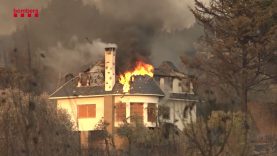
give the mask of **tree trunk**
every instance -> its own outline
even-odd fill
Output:
[[[104,142],[105,140],[106,151],[107,155],[110,156],[109,142],[107,137],[106,139],[105,137]]]
[[[245,131],[244,132],[244,145],[243,147],[241,156],[242,156],[246,155],[246,151],[248,142],[248,123],[247,119],[248,109],[247,102],[248,104],[248,98],[247,75],[247,68],[246,70],[247,64],[247,51],[245,50],[243,50],[242,63],[242,73],[241,96],[241,103],[242,111],[244,114],[244,116],[243,127]]]

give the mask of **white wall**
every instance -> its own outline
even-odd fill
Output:
[[[75,130],[78,130],[77,123],[77,113],[76,100],[74,99],[58,99],[57,102],[57,108],[60,110],[66,111],[66,112],[70,117],[71,122],[74,124]]]
[[[173,82],[172,91],[174,93],[180,93],[181,91],[180,80],[177,78],[173,78]]]
[[[58,99],[57,102],[57,107],[66,111],[70,116],[73,123],[77,130],[81,131],[85,131],[94,130],[96,125],[99,123],[104,116],[104,98],[102,97],[93,97],[89,98],[85,98],[65,99]],[[130,117],[130,103],[135,102],[139,103],[143,103],[143,113],[144,125],[147,127],[155,127],[157,123],[148,122],[147,119],[147,111],[148,103],[156,103],[158,108],[159,97],[153,96],[129,96],[125,95],[127,96],[115,96],[115,103],[121,102],[126,103],[126,118]],[[77,114],[78,114],[77,109],[77,105],[83,105],[86,104],[96,104],[96,117],[94,118],[84,118],[78,119]],[[121,122],[116,122],[115,120],[115,125],[116,127],[120,126]]]
[[[94,98],[89,98],[61,99],[57,100],[57,104],[59,109],[63,109],[67,111],[67,113],[71,116],[71,120],[74,124],[75,127],[76,125],[76,130],[85,131],[94,130],[97,123],[99,123],[104,116],[104,98],[102,97],[92,97]],[[78,119],[77,114],[77,105],[83,105],[86,104],[96,104],[96,117],[94,118],[84,118]]]
[[[147,127],[155,127],[156,125],[156,123],[148,122],[147,119],[147,111],[148,103],[156,103],[158,108],[159,97],[153,96],[130,96],[127,95],[123,96],[116,96],[115,99],[115,103],[121,102],[126,103],[126,118],[129,118],[130,116],[130,103],[135,102],[139,103],[143,103],[143,115],[144,125]],[[115,126],[117,127],[121,125],[123,123],[121,122],[115,122]],[[126,120],[129,122],[130,122],[130,119]],[[116,114],[116,111],[115,112]]]
[[[164,92],[165,86],[165,80],[162,76],[160,79],[160,87]]]
[[[192,116],[188,115],[188,118],[183,118],[183,112],[186,106],[193,102],[189,101],[173,100],[172,100],[168,100],[168,102],[162,105],[170,108],[170,120],[167,120],[161,119],[161,121],[170,123],[174,123],[180,130],[183,130],[185,124],[189,123],[191,120],[192,117],[192,121],[195,122],[196,120],[196,105],[194,105],[192,112],[191,110],[191,115]]]

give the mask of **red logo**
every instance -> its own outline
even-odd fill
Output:
[[[24,9],[14,8],[13,13],[13,17],[24,17],[28,18],[35,17],[39,17],[39,10],[37,9],[30,9],[26,8]]]

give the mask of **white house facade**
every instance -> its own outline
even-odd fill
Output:
[[[56,100],[57,106],[58,108],[66,111],[69,115],[74,125],[76,131],[92,131],[97,129],[97,125],[102,121],[108,122],[110,124],[108,129],[110,132],[114,132],[116,128],[126,122],[130,123],[138,121],[146,127],[155,127],[164,122],[176,125],[179,129],[183,129],[185,123],[197,120],[196,119],[196,104],[197,100],[192,91],[192,83],[186,75],[178,71],[176,67],[171,62],[164,62],[160,67],[155,69],[154,74],[154,78],[147,76],[134,76],[130,86],[130,90],[128,93],[124,93],[122,84],[118,82],[115,70],[116,62],[115,63],[116,47],[110,47],[105,49],[105,59],[104,63],[100,61],[93,66],[81,72],[76,76],[71,75],[66,77],[66,83],[50,95],[50,99]]]

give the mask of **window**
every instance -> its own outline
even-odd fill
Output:
[[[159,116],[162,116],[163,119],[168,119],[169,121],[170,117],[170,108],[165,106],[160,106],[159,109]]]
[[[96,116],[96,105],[94,104],[88,104],[86,105],[78,105],[78,118],[95,118]]]
[[[148,103],[147,114],[147,118],[148,116],[147,121],[150,122],[156,122],[156,104],[154,103]]]
[[[186,105],[183,111],[183,118],[187,118],[192,114],[190,114],[193,109],[193,104],[188,104],[190,105]]]
[[[81,73],[80,76],[80,82],[81,86],[88,86],[89,76],[87,73]]]
[[[116,121],[124,121],[126,118],[126,104],[124,103],[116,103]]]
[[[131,117],[131,122],[138,122],[143,123],[143,103],[131,103],[131,109],[130,111],[131,115],[130,113]]]
[[[170,91],[172,91],[173,87],[173,79],[170,77],[166,77],[165,80],[165,85],[169,88],[166,88]]]
[[[183,118],[188,118],[189,114],[189,107],[187,106],[186,105],[183,111]]]

